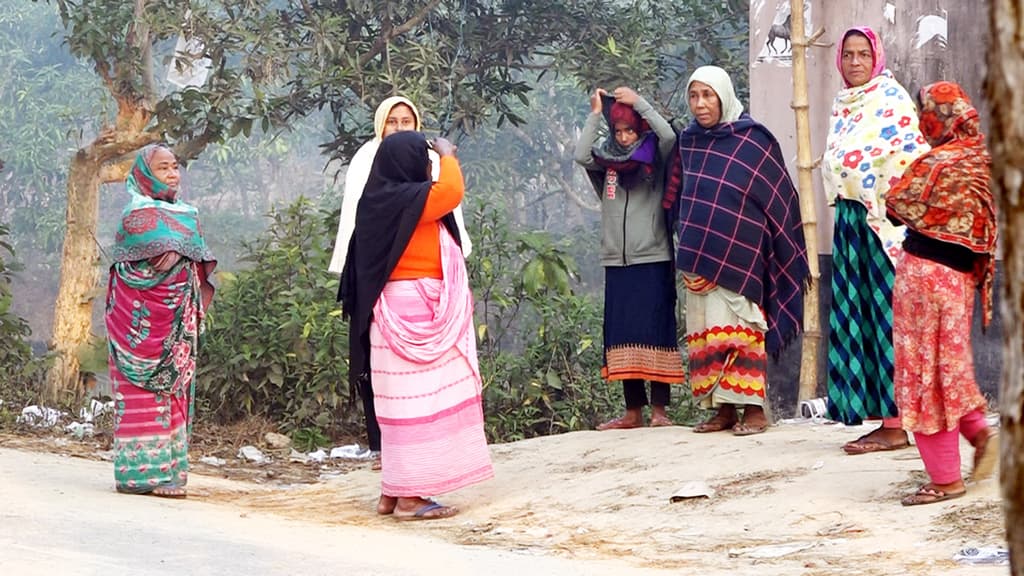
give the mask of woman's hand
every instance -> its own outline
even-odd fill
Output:
[[[614,90],[613,95],[617,102],[633,107],[637,103],[639,96],[633,89],[626,87],[619,87]]]
[[[593,114],[600,114],[603,110],[603,106],[602,97],[608,93],[603,89],[598,87],[591,96],[590,100],[591,106],[591,110]]]
[[[440,136],[432,140],[432,146],[435,152],[440,156],[454,156],[457,149],[457,146],[452,143],[448,140]]]
[[[179,253],[173,251],[169,251],[149,259],[150,264],[157,272],[167,272],[177,264],[182,257]]]

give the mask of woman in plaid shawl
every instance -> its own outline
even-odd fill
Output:
[[[835,207],[833,243],[832,297],[829,317],[828,384],[828,412],[831,419],[848,424],[859,424],[866,419],[882,418],[882,426],[843,446],[846,453],[857,454],[908,447],[908,439],[901,427],[893,386],[892,295],[896,261],[905,232],[885,219],[886,194],[913,161],[929,149],[918,128],[918,117],[910,96],[886,68],[882,43],[869,27],[852,28],[845,33],[835,60],[845,85],[834,100],[822,169],[826,199]]]
[[[716,408],[715,416],[693,429],[699,433],[729,430],[737,437],[760,433],[769,426],[765,411],[767,354],[778,355],[798,334],[802,324],[803,294],[809,275],[797,193],[788,174],[777,139],[763,126],[744,113],[728,74],[719,67],[707,66],[695,70],[688,83],[689,106],[694,120],[678,137],[678,152],[673,161],[664,204],[678,214],[679,242],[675,265],[683,274],[687,289],[686,317],[691,387],[702,408]]]
[[[904,505],[930,504],[965,494],[960,468],[959,435],[975,447],[973,481],[981,480],[992,473],[998,450],[983,414],[988,405],[976,383],[971,352],[971,328],[975,288],[981,293],[984,328],[991,320],[997,223],[995,203],[989,186],[991,158],[986,150],[977,111],[961,88],[952,82],[939,82],[921,89],[920,126],[932,149],[913,162],[900,181],[890,189],[886,201],[888,216],[908,228],[894,284],[893,329],[895,352],[895,391],[903,426],[914,433],[915,440],[931,482],[902,500]]]

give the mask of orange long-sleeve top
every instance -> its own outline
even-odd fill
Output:
[[[424,278],[443,278],[441,261],[439,220],[454,209],[462,201],[464,194],[464,180],[458,160],[453,156],[441,156],[438,180],[431,187],[423,212],[406,248],[391,275],[389,280],[406,280]]]

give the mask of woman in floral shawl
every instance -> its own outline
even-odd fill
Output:
[[[198,335],[214,290],[208,279],[217,264],[203,238],[195,208],[177,199],[179,172],[174,153],[160,144],[141,150],[125,183],[131,198],[124,211],[116,236],[106,302],[106,324],[109,342],[109,368],[116,398],[114,445],[115,484],[118,492],[181,498],[186,496],[188,442],[192,419]]]
[[[895,259],[899,254],[904,230],[888,222],[885,211],[886,194],[913,160],[929,149],[919,131],[916,111],[909,95],[886,68],[882,43],[869,27],[852,28],[844,33],[836,62],[845,84],[834,100],[822,171],[827,201],[836,208],[832,251],[833,263],[828,362],[828,417],[846,424],[860,424],[864,419],[883,418],[881,427],[844,446],[846,453],[857,454],[908,447],[908,440],[900,424],[893,389],[892,298]]]
[[[966,492],[960,471],[959,434],[975,447],[973,481],[991,475],[998,451],[983,414],[988,404],[976,384],[972,361],[971,330],[975,287],[982,293],[983,328],[988,326],[992,312],[992,290],[997,230],[995,203],[989,187],[991,159],[985,147],[977,111],[961,88],[952,82],[939,82],[921,89],[920,126],[932,149],[915,161],[889,193],[887,203],[888,216],[908,228],[895,281],[893,307],[896,395],[903,426],[914,433],[915,441],[932,482],[902,500],[904,505],[928,504],[960,496]]]

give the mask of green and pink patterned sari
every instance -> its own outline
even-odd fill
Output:
[[[106,322],[109,344],[109,366],[115,394],[116,414],[114,438],[115,481],[118,492],[147,493],[160,486],[183,487],[187,481],[188,464],[187,453],[193,410],[198,337],[213,288],[206,279],[217,265],[202,236],[196,208],[175,199],[177,192],[152,177],[147,163],[156,148],[151,147],[141,151],[125,184],[132,198],[122,214],[122,220],[116,236],[106,302]],[[158,272],[148,260],[171,250],[183,256],[169,271]]]

